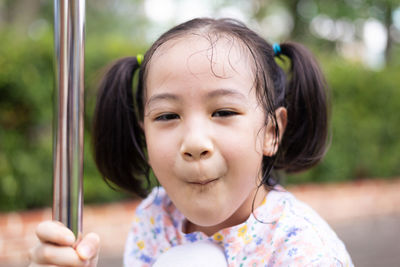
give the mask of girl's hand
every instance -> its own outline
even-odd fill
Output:
[[[29,254],[31,263],[30,263],[29,267],[48,266],[77,266],[94,267],[97,265],[99,250],[99,246],[100,240],[98,235],[94,233],[89,233],[81,240],[76,243],[74,234],[66,227],[62,223],[55,221],[46,221],[39,224],[36,229],[36,234],[40,241],[40,244],[30,250]]]

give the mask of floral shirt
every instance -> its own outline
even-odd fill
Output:
[[[126,243],[124,258],[124,267],[140,266],[144,267],[151,266],[160,255],[172,247],[201,240],[210,240],[223,248],[229,267],[266,266],[354,266],[344,245],[334,232],[322,218],[308,206],[295,198],[292,194],[286,191],[281,187],[277,187],[268,193],[264,201],[244,223],[224,229],[209,237],[200,231],[187,234],[181,232],[185,223],[185,218],[171,201],[162,187],[158,187],[138,206],[133,224]]]

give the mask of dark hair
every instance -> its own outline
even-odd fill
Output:
[[[325,81],[318,65],[311,53],[300,44],[288,42],[280,45],[281,51],[278,57],[284,60],[282,55],[290,59],[291,63],[288,82],[285,73],[276,63],[272,46],[253,31],[237,20],[200,18],[191,20],[175,27],[163,34],[150,48],[145,54],[141,67],[138,63],[136,57],[126,57],[115,62],[105,76],[101,84],[98,96],[94,118],[93,143],[95,161],[101,173],[105,179],[122,188],[144,197],[149,191],[142,186],[145,177],[149,186],[148,174],[150,169],[146,157],[144,133],[139,123],[143,121],[144,95],[149,62],[157,49],[168,41],[191,34],[220,37],[224,36],[233,38],[246,48],[253,58],[256,94],[266,113],[266,124],[271,119],[275,126],[275,136],[278,136],[279,130],[274,111],[281,106],[287,108],[288,119],[287,126],[275,157],[263,157],[263,178],[262,183],[268,186],[272,186],[278,182],[270,177],[270,169],[283,170],[290,172],[296,172],[305,170],[317,164],[323,156],[327,146],[328,124],[328,107]],[[133,81],[134,73],[139,70],[137,89],[133,90]],[[132,91],[136,91],[135,98]]]

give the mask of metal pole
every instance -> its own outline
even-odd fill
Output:
[[[63,223],[74,232],[77,238],[82,231],[82,204],[83,200],[82,193],[83,161],[83,136],[84,124],[83,120],[84,108],[84,31],[85,9],[85,0],[54,0],[54,32],[55,54],[55,80],[54,101],[53,147],[53,219]]]

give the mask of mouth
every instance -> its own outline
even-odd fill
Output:
[[[218,180],[220,178],[209,178],[211,179],[202,180],[198,180],[189,182],[190,184],[197,185],[203,185],[201,186],[206,185],[212,183]]]

